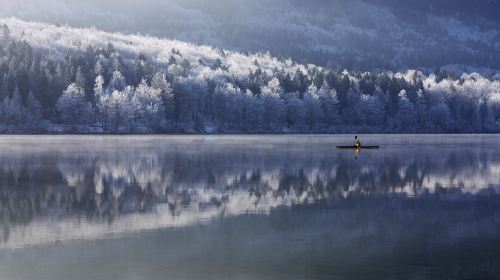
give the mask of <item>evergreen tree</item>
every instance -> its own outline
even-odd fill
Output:
[[[87,88],[87,81],[85,76],[83,72],[81,67],[79,66],[77,69],[76,75],[75,78],[75,83],[79,88],[84,89],[84,92]]]
[[[111,92],[116,91],[114,90],[120,91],[124,90],[127,85],[125,78],[120,71],[114,71],[112,75],[111,81],[109,83],[108,87],[108,91]]]
[[[41,121],[42,119],[41,109],[42,109],[40,102],[38,101],[32,91],[30,91],[26,102],[26,108],[28,117],[31,123],[37,123]]]
[[[26,119],[26,113],[18,87],[16,87],[11,97],[4,97],[1,108],[2,114],[2,118],[1,122],[12,125],[21,125],[25,123]]]
[[[166,74],[162,71],[157,71],[154,75],[151,82],[151,86],[152,88],[161,92],[161,97],[165,113],[164,115],[166,120],[173,120],[174,116],[174,110],[175,108],[173,92],[171,85],[166,78]]]
[[[86,100],[85,94],[82,88],[73,83],[74,84],[70,84],[63,94],[57,101],[56,107],[58,112],[60,113],[61,119],[64,123],[78,125],[84,124],[89,122],[92,118],[92,108],[90,102]]]

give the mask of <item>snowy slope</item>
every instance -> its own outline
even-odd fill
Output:
[[[89,46],[105,48],[111,42],[115,48],[124,58],[135,59],[140,53],[144,54],[155,62],[161,64],[166,64],[174,48],[181,51],[182,57],[192,62],[196,62],[200,59],[209,63],[215,63],[218,58],[228,66],[229,74],[239,77],[245,76],[256,69],[255,60],[261,69],[270,73],[276,69],[283,69],[291,73],[297,70],[305,71],[306,66],[293,63],[289,60],[281,61],[267,54],[246,55],[238,52],[221,50],[210,46],[202,45],[197,45],[176,40],[161,39],[156,37],[136,35],[126,35],[119,33],[111,33],[98,30],[94,28],[73,28],[65,26],[57,26],[42,23],[22,21],[15,18],[0,19],[0,24],[7,24],[14,39],[27,41],[31,45],[43,50],[55,58],[62,58],[70,51],[76,52],[85,50]],[[203,69],[195,69],[201,75],[217,75],[217,71],[204,66]]]
[[[330,64],[370,70],[377,68],[398,69],[404,67],[431,66],[442,66],[448,64],[460,64],[500,68],[500,59],[496,54],[500,47],[499,22],[489,11],[500,8],[497,0],[470,4],[471,0],[462,0],[447,4],[443,1],[436,3],[429,1],[410,1],[402,3],[389,0],[367,1],[361,0],[347,1],[341,0],[327,1],[317,0],[305,2],[292,0],[255,1],[229,0],[220,1],[192,0],[140,1],[96,1],[54,0],[46,1],[28,0],[24,1],[4,0],[0,16],[14,16],[25,19],[83,27],[95,26],[106,31],[147,34],[242,51],[271,51],[272,55],[291,57],[300,61],[304,60],[317,64]]]

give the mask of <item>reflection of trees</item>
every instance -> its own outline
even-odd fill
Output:
[[[462,180],[465,176],[493,177],[488,167],[500,163],[500,156],[471,150],[451,151],[441,153],[417,151],[409,151],[398,153],[366,153],[357,161],[348,154],[332,154],[328,151],[307,151],[293,152],[287,148],[283,150],[262,148],[244,150],[233,148],[212,147],[200,150],[196,153],[177,149],[140,152],[134,149],[125,151],[65,154],[40,154],[18,158],[5,157],[0,167],[0,213],[4,234],[8,234],[8,226],[27,224],[35,217],[44,215],[55,216],[61,215],[83,217],[90,220],[98,219],[112,221],[117,215],[134,212],[151,211],[159,204],[168,204],[172,215],[181,215],[184,209],[196,206],[199,212],[214,207],[224,207],[235,191],[244,191],[259,204],[262,198],[290,198],[297,204],[325,199],[342,198],[359,194],[384,194],[403,192],[418,195],[430,191],[448,194],[452,189],[458,194],[469,185]],[[210,190],[209,195],[199,195],[202,190]],[[489,178],[493,181],[498,182],[498,178]]]

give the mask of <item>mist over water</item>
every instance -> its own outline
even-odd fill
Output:
[[[135,274],[150,279],[186,279],[238,277],[245,279],[313,279],[412,278],[492,277],[500,271],[499,231],[500,227],[500,150],[494,146],[500,140],[498,136],[439,136],[419,135],[385,136],[361,136],[362,143],[383,145],[381,150],[346,151],[336,150],[334,146],[351,143],[351,136],[153,136],[149,137],[43,136],[7,136],[0,139],[0,279],[105,279],[111,277],[133,280]],[[115,269],[125,263],[131,264],[122,270]]]

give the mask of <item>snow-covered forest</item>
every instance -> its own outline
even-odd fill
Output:
[[[274,56],[292,57],[296,62],[366,71],[385,69],[396,71],[402,68],[437,67],[452,64],[499,69],[500,65],[500,31],[500,2],[496,0],[341,0],[216,0],[141,0],[139,5],[134,0],[23,0],[21,6],[19,0],[1,0],[0,17],[11,17],[55,24],[67,24],[73,27],[87,27],[94,26],[102,30],[113,32],[135,33],[176,39],[192,43],[212,45],[225,49],[250,52],[269,51]]]
[[[267,53],[248,54],[152,37],[105,32],[94,29],[80,29],[7,19],[1,20],[0,43],[0,131],[5,132],[94,132],[117,133],[186,132],[245,132],[268,133],[299,132],[303,133],[338,132],[500,132],[500,75],[471,73],[458,75],[441,69],[429,74],[414,70],[402,72],[353,72],[339,68],[331,69],[274,57]]]

